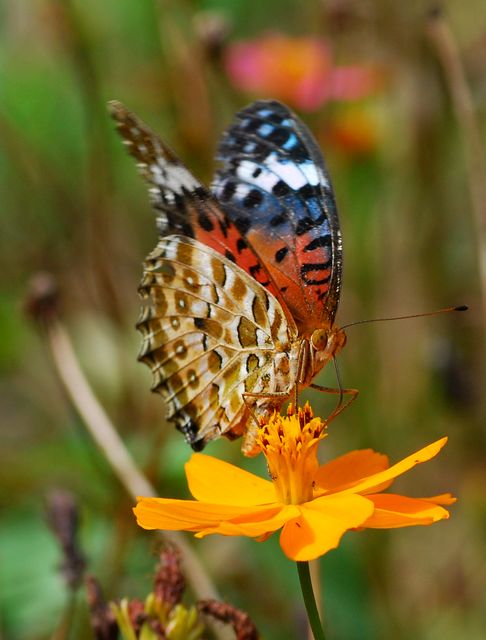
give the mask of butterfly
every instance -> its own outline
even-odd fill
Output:
[[[222,435],[232,439],[244,434],[243,449],[248,454],[252,447],[252,417],[281,407],[296,390],[313,385],[314,376],[345,346],[346,334],[334,324],[341,290],[342,242],[334,194],[323,158],[314,137],[296,115],[280,102],[258,100],[240,111],[221,138],[217,159],[221,162],[210,189],[199,182],[160,138],[141,120],[117,101],[108,105],[123,140],[148,184],[152,204],[157,213],[158,244],[145,260],[143,277],[139,289],[143,306],[137,326],[144,338],[139,358],[152,369],[154,390],[166,398],[168,419],[174,423],[194,450],[201,450],[206,443]],[[335,392],[357,394],[357,390],[323,390]]]

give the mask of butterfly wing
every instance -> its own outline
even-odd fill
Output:
[[[157,226],[161,236],[179,234],[196,239],[210,247],[237,264],[270,291],[274,296],[280,297],[279,291],[272,281],[265,267],[235,224],[225,213],[215,198],[207,188],[197,180],[165,143],[139,118],[118,101],[113,101],[108,104],[110,112],[116,123],[118,131],[131,155],[136,159],[140,173],[150,186],[150,194],[152,205],[157,212]]]
[[[260,410],[279,407],[296,383],[300,340],[317,325],[320,329],[333,323],[339,295],[341,256],[339,229],[331,190],[320,153],[308,131],[282,104],[258,102],[243,111],[222,140],[221,153],[224,163],[213,188],[224,200],[225,206],[183,166],[174,153],[139,119],[118,102],[109,105],[119,131],[145,180],[149,183],[152,203],[158,214],[157,223],[162,239],[146,260],[140,291],[144,305],[138,327],[144,337],[140,357],[153,371],[153,388],[167,399],[168,416],[196,450],[221,434],[234,438],[246,429],[251,403]],[[277,129],[285,140],[270,132]]]
[[[241,435],[248,420],[248,406],[243,397],[244,393],[261,394],[260,398],[252,396],[248,403],[279,407],[285,398],[270,400],[275,392],[290,392],[292,381],[289,376],[279,383],[279,368],[288,371],[290,350],[298,332],[294,324],[287,322],[284,312],[275,298],[244,271],[212,249],[191,238],[171,235],[160,239],[158,245],[145,261],[140,291],[144,305],[138,326],[144,338],[140,358],[150,366],[153,374],[153,389],[165,398],[168,408],[167,416],[185,436],[194,449],[202,449],[207,442],[223,434],[231,438]]]
[[[278,288],[302,335],[309,335],[314,329],[331,327],[334,322],[340,295],[342,264],[342,244],[338,217],[331,183],[318,146],[308,129],[287,107],[276,101],[257,101],[238,113],[233,123],[222,136],[218,157],[223,166],[216,174],[212,189],[225,211],[264,262],[266,268]]]

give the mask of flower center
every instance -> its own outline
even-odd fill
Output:
[[[317,448],[320,440],[327,436],[325,432],[327,424],[319,418],[315,418],[310,406],[307,402],[304,408],[298,408],[297,414],[291,404],[285,418],[274,412],[273,416],[260,418],[260,423],[256,443],[266,457],[270,476],[273,482],[278,500],[285,504],[301,504],[313,499],[313,480],[319,465],[317,458]]]

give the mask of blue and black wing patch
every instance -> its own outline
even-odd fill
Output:
[[[339,301],[342,264],[342,248],[339,224],[332,186],[319,149],[312,135],[305,126],[287,107],[276,101],[257,101],[238,113],[233,123],[222,136],[218,157],[222,164],[214,179],[212,190],[229,218],[233,221],[263,261],[282,294],[303,335],[318,327],[332,326]]]

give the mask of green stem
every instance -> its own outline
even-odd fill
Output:
[[[324,632],[321,624],[312,586],[308,562],[296,562],[297,566],[301,588],[310,626],[315,640],[325,640]]]

